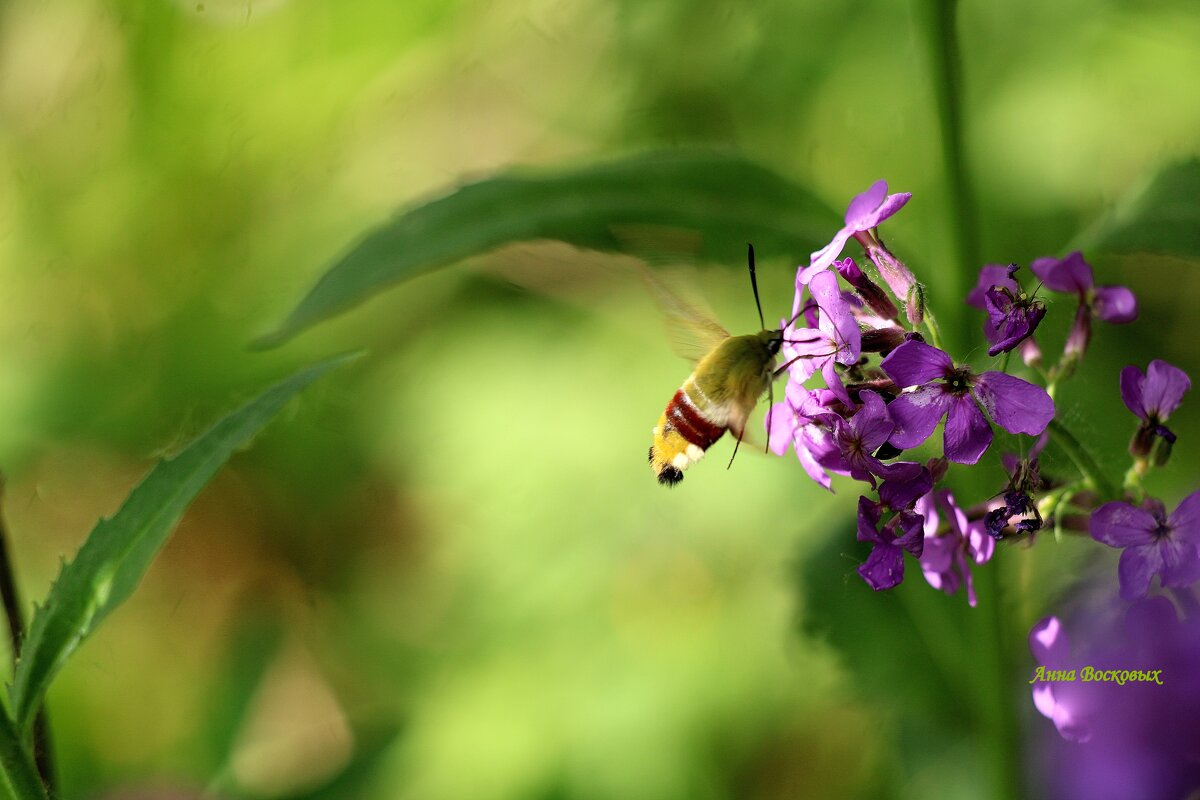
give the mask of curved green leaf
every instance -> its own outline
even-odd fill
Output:
[[[629,241],[628,231],[684,230],[698,233],[687,241],[688,251],[711,260],[739,259],[749,241],[763,252],[784,252],[800,258],[825,243],[840,222],[837,216],[805,190],[772,171],[736,155],[712,153],[675,153],[639,156],[616,162],[553,174],[509,173],[460,187],[449,194],[405,212],[373,230],[332,265],[277,330],[255,343],[262,348],[278,345],[316,323],[356,305],[393,284],[507,243],[550,238],[593,249],[618,250]],[[665,237],[655,248],[669,251],[671,237]]]
[[[1116,210],[1091,228],[1082,238],[1083,248],[1115,253],[1153,253],[1194,259],[1200,257],[1200,160],[1195,159],[1166,166],[1120,203]]]
[[[64,565],[45,602],[35,614],[17,666],[11,691],[13,716],[21,730],[29,730],[49,683],[86,636],[115,608],[133,593],[149,566],[190,503],[234,451],[244,446],[292,397],[330,369],[348,360],[345,356],[303,369],[219,421],[173,458],[159,462],[135,488],[113,518],[100,520],[71,562]]]

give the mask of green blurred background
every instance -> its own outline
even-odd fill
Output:
[[[79,651],[49,699],[64,797],[161,797],[209,786],[218,796],[288,798],[740,798],[989,796],[987,719],[970,698],[997,690],[1029,727],[1027,629],[1095,561],[1111,579],[1115,554],[1045,537],[1036,548],[1003,547],[993,574],[1013,591],[989,610],[929,590],[912,562],[902,591],[874,596],[853,573],[864,553],[853,540],[854,487],[830,496],[812,485],[795,461],[743,452],[729,472],[726,441],[672,493],[657,486],[644,463],[651,427],[686,374],[628,260],[547,243],[514,245],[410,282],[272,352],[251,353],[246,344],[278,323],[335,257],[388,214],[513,164],[560,170],[650,150],[714,146],[744,154],[807,187],[836,211],[880,176],[914,199],[888,226],[889,242],[929,286],[932,307],[951,324],[957,352],[979,357],[978,319],[960,302],[979,265],[954,264],[954,231],[961,217],[946,189],[925,2],[504,2],[341,0],[6,0],[0,9],[0,458],[22,591],[34,602],[100,515],[111,514],[143,471],[291,365],[366,345],[370,356],[313,388],[207,488],[131,602]],[[1193,2],[1022,2],[961,4],[965,142],[980,222],[975,252],[993,263],[1064,254],[1073,238],[1164,162],[1200,154],[1200,16]],[[1083,373],[1058,396],[1072,426],[1119,473],[1132,422],[1116,394],[1118,368],[1157,357],[1200,372],[1194,325],[1200,273],[1179,259],[1096,257],[1098,282],[1130,285],[1143,301],[1142,320],[1127,329],[1099,326]],[[739,251],[722,264],[693,264],[690,279],[735,333],[757,326]],[[1195,397],[1178,417],[1176,463],[1150,483],[1172,506],[1197,478]],[[790,307],[794,268],[808,252],[760,252],[760,286],[769,317]],[[1002,488],[996,465],[954,478],[963,502],[978,502]],[[1008,630],[1008,672],[983,665],[981,619]],[[1052,306],[1047,351],[1061,340],[1072,310],[1065,299]]]

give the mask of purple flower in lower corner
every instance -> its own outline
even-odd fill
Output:
[[[939,349],[914,339],[903,343],[881,362],[882,370],[900,387],[918,387],[903,393],[887,407],[897,428],[888,441],[900,449],[915,447],[927,440],[942,418],[947,417],[944,435],[944,454],[949,460],[965,464],[975,464],[991,443],[993,435],[982,407],[996,424],[1011,433],[1041,434],[1054,416],[1054,403],[1044,389],[1004,373],[991,371],[976,375],[966,366],[956,366],[948,355]]]
[[[1168,517],[1161,502],[1150,500],[1143,509],[1118,501],[1105,503],[1092,514],[1089,527],[1093,538],[1112,547],[1123,549],[1118,567],[1121,597],[1127,600],[1140,598],[1146,595],[1154,575],[1159,575],[1163,587],[1186,587],[1200,578],[1200,490],[1187,496]]]
[[[1034,705],[1041,714],[1053,721],[1060,735],[1069,741],[1086,743],[1092,736],[1082,717],[1080,698],[1072,696],[1079,694],[1075,689],[1075,666],[1071,659],[1070,644],[1058,618],[1052,616],[1040,620],[1030,632],[1029,641],[1031,650],[1039,666],[1032,682],[1034,687],[1032,691]],[[1065,682],[1057,683],[1054,678],[1069,673],[1070,677]]]
[[[846,211],[844,218],[845,225],[835,235],[831,242],[822,249],[811,254],[809,266],[801,270],[797,278],[800,283],[808,284],[815,275],[828,268],[841,253],[846,243],[850,238],[873,229],[901,209],[911,197],[911,193],[887,194],[887,181],[877,180],[869,189],[853,198]]]
[[[910,510],[900,510],[880,528],[885,506],[865,497],[860,497],[858,513],[858,541],[872,542],[873,548],[866,562],[858,567],[858,574],[876,591],[891,589],[902,581],[904,569],[903,554],[905,550],[920,558],[924,546],[922,517]]]
[[[1131,365],[1124,368],[1120,376],[1120,388],[1123,402],[1142,422],[1131,443],[1130,450],[1135,456],[1145,456],[1149,454],[1156,440],[1162,440],[1168,449],[1176,440],[1175,434],[1163,424],[1180,404],[1183,396],[1191,387],[1190,379],[1184,371],[1162,360],[1155,360],[1150,362],[1144,375],[1138,367]]]

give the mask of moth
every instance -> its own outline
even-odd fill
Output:
[[[701,459],[706,451],[729,429],[740,444],[744,437],[747,420],[763,394],[770,391],[774,379],[782,370],[776,370],[777,356],[784,342],[783,328],[767,329],[764,322],[757,287],[753,245],[748,247],[748,268],[762,330],[755,334],[733,336],[718,323],[682,300],[647,273],[647,280],[666,316],[668,325],[699,357],[695,369],[674,394],[653,430],[653,442],[649,450],[649,463],[660,484],[670,487],[682,482],[684,470]]]

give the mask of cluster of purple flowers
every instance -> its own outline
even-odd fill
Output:
[[[1088,350],[1094,320],[1121,325],[1137,319],[1138,303],[1128,287],[1095,285],[1092,268],[1080,253],[1034,260],[1029,268],[1040,284],[1032,293],[1020,284],[1018,265],[985,265],[965,302],[987,313],[983,328],[990,358],[1002,357],[997,369],[976,370],[944,351],[924,287],[880,239],[878,226],[906,206],[910,193],[889,194],[882,179],[849,203],[843,228],[798,271],[792,319],[784,322],[782,353],[789,376],[785,397],[767,416],[769,445],[780,456],[790,447],[811,479],[832,492],[832,474],[847,476],[865,485],[858,504],[857,538],[872,547],[858,574],[875,590],[891,589],[903,581],[906,552],[917,559],[928,584],[952,595],[963,585],[970,605],[977,604],[970,567],[991,560],[998,540],[1010,535],[1033,534],[1045,526],[1086,528],[1094,540],[1122,550],[1117,571],[1121,598],[1136,603],[1129,614],[1153,621],[1153,629],[1176,638],[1200,625],[1200,604],[1189,589],[1200,577],[1200,490],[1189,495],[1171,512],[1142,490],[1141,479],[1150,468],[1166,465],[1177,436],[1166,424],[1191,386],[1187,374],[1162,360],[1152,361],[1145,371],[1130,365],[1120,374],[1120,397],[1139,422],[1129,447],[1133,461],[1119,493],[1077,457],[1080,476],[1043,478],[1038,459],[1053,430],[1064,449],[1079,446],[1056,418],[1053,396],[1058,382],[1072,375]],[[1002,456],[1009,479],[996,495],[967,508],[943,484],[952,465],[976,465],[993,443],[995,426],[1011,434],[1029,436],[1024,457]],[[1084,741],[1092,736],[1096,693],[1035,687],[1034,702],[1067,740]],[[1060,358],[1045,365],[1036,333],[1048,310],[1040,289],[1075,297],[1075,313]],[[1044,667],[1061,668],[1069,658],[1058,618],[1048,618],[1034,628],[1030,643]],[[1178,623],[1172,603],[1164,597],[1147,598],[1155,578],[1191,618]],[[858,241],[874,271],[871,275],[842,251],[851,239]],[[942,425],[940,454],[912,457]],[[1016,349],[1028,379],[1007,373],[1008,354]],[[1186,656],[1199,665],[1200,652],[1193,647]],[[819,371],[825,386],[807,386]]]

